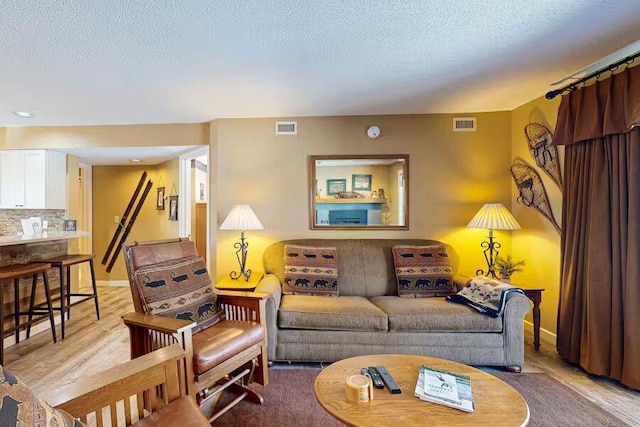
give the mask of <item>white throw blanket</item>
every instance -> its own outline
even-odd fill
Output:
[[[502,316],[505,308],[507,297],[510,293],[524,293],[521,289],[500,281],[481,276],[477,276],[469,280],[463,289],[456,294],[446,297],[447,301],[468,305],[481,313],[494,318]]]

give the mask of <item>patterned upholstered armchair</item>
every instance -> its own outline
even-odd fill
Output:
[[[238,393],[239,397],[217,412],[209,421],[212,421],[231,407],[246,397],[256,403],[263,403],[263,398],[250,387],[253,381],[264,385],[268,384],[266,334],[264,307],[268,294],[224,291],[215,292],[205,267],[203,259],[197,255],[194,243],[186,239],[169,240],[126,244],[122,247],[128,273],[135,311],[124,315],[123,319],[130,332],[131,357],[135,358],[176,342],[187,352],[184,385],[188,394],[195,397],[198,404],[226,389]]]

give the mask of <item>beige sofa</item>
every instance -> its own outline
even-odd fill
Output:
[[[530,308],[529,299],[521,294],[510,294],[503,318],[493,318],[480,314],[467,306],[448,302],[442,297],[420,298],[398,298],[392,251],[393,245],[426,245],[443,243],[432,240],[410,239],[301,239],[276,242],[267,248],[263,256],[265,275],[255,291],[270,293],[266,307],[268,339],[268,358],[273,361],[334,361],[353,356],[380,353],[401,353],[434,356],[474,365],[497,365],[518,372],[524,361],[523,318]],[[313,246],[336,246],[338,253],[338,297],[298,295],[282,295],[282,285],[284,274],[284,248],[286,244]],[[455,275],[460,260],[452,246],[446,245]],[[457,279],[457,286],[464,285]]]

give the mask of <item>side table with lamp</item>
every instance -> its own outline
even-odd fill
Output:
[[[230,230],[241,231],[240,240],[234,244],[239,265],[239,271],[233,271],[226,277],[220,280],[216,285],[216,289],[223,290],[253,291],[263,276],[263,272],[252,272],[246,265],[248,243],[244,234],[246,230],[263,230],[264,228],[262,224],[249,205],[237,205],[234,206],[221,225],[219,230]]]
[[[494,234],[494,230],[514,230],[521,229],[521,227],[515,218],[502,203],[487,203],[480,209],[467,225],[470,228],[489,229],[488,240],[481,243],[481,247],[484,248],[484,256],[487,263],[487,270],[480,269],[476,270],[476,275],[482,275],[500,280],[496,273],[496,261],[498,257],[501,244],[495,240]],[[537,351],[540,346],[540,306],[542,299],[542,293],[545,288],[529,288],[519,286],[525,293],[533,303],[534,346]]]

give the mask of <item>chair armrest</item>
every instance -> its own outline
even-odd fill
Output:
[[[122,319],[127,326],[139,327],[152,330],[166,334],[171,334],[182,333],[195,327],[196,323],[192,321],[172,318],[163,316],[134,312],[123,314]]]
[[[173,344],[117,366],[97,374],[85,377],[73,383],[52,391],[52,396],[45,398],[52,406],[65,410],[75,417],[81,418],[86,422],[86,415],[97,411],[101,413],[103,407],[112,407],[112,415],[116,409],[117,402],[144,392],[155,392],[157,386],[166,384],[166,391],[169,402],[185,395],[185,390],[180,387],[180,371],[186,354],[179,345]],[[122,414],[130,423],[131,415]],[[138,408],[132,406],[131,411],[138,412]],[[156,408],[144,408],[151,412]]]
[[[217,300],[221,305],[225,311],[227,320],[252,320],[264,325],[265,319],[265,304],[269,294],[257,292],[229,291],[217,291]]]
[[[242,300],[258,300],[267,298],[269,295],[265,293],[259,292],[236,291],[224,290],[216,290],[216,294],[219,299],[231,300],[235,299]]]

